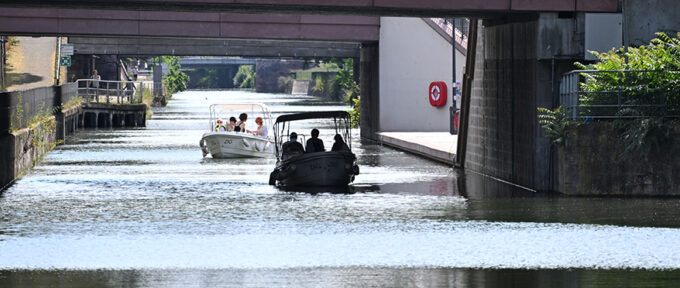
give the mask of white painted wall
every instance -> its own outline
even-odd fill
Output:
[[[442,37],[420,18],[408,18],[382,17],[381,22],[379,51],[380,79],[380,98],[379,102],[380,118],[378,130],[386,132],[412,132],[416,131],[439,132],[449,131],[449,108],[452,103],[452,45]],[[434,81],[443,81],[447,83],[447,105],[439,107],[434,107],[429,104],[428,93],[429,84]],[[462,73],[465,57],[457,51],[456,61],[457,79],[462,80]]]

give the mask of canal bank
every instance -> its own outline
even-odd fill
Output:
[[[146,105],[138,104],[80,103],[84,100],[78,96],[77,84],[71,83],[59,86],[43,87],[20,91],[0,92],[0,192],[38,163],[40,159],[68,136],[83,128],[143,127],[145,123]]]

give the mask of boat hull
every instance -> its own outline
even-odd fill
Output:
[[[279,186],[290,187],[295,187],[299,186],[312,187],[345,186],[352,182],[356,174],[358,174],[358,168],[355,164],[356,156],[350,152],[337,152],[320,152],[303,154],[281,162],[276,168],[274,178],[276,179]]]
[[[210,132],[204,134],[200,142],[204,156],[210,153],[213,158],[238,158],[257,157],[264,158],[274,156],[274,144],[268,139],[255,136],[249,134],[234,132]]]

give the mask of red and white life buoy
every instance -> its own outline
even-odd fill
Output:
[[[430,84],[428,92],[428,97],[431,105],[437,107],[445,105],[447,101],[447,87],[445,82],[439,81],[435,81]]]

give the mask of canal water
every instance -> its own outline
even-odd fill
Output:
[[[680,285],[680,198],[577,198],[531,192],[475,174],[458,172],[447,166],[380,145],[358,139],[359,131],[353,130],[352,146],[362,171],[348,190],[283,191],[267,184],[269,172],[274,168],[275,159],[204,159],[197,142],[208,128],[208,106],[213,103],[240,102],[263,102],[271,108],[274,116],[292,112],[349,109],[344,104],[327,102],[312,97],[228,91],[193,91],[176,94],[167,107],[156,109],[146,128],[81,131],[51,152],[34,168],[0,196],[0,287],[436,287],[670,287]],[[332,122],[310,121],[297,126],[297,132],[309,135],[310,128],[319,128],[327,148],[331,146]]]

